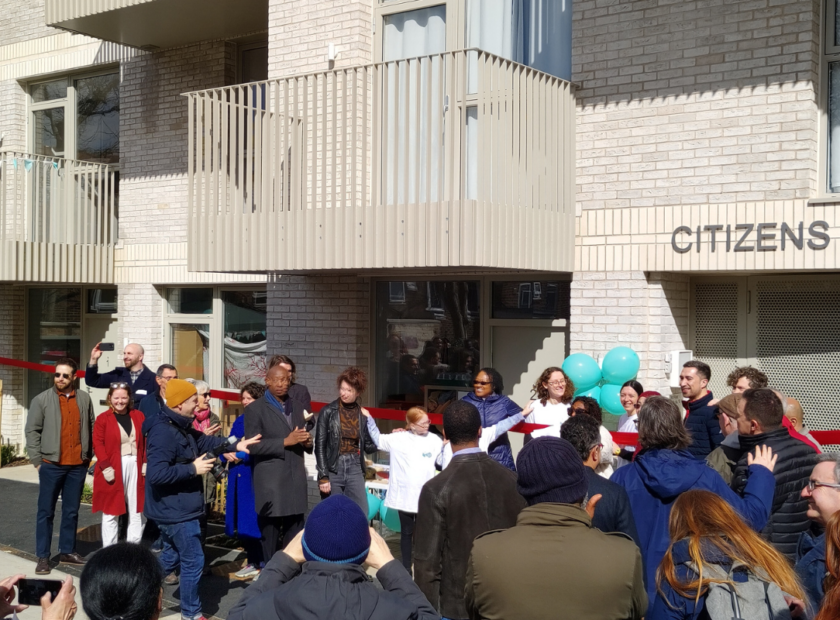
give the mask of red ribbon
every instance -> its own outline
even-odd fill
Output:
[[[0,364],[30,370],[41,371],[51,373],[55,372],[55,366],[50,365],[27,362],[10,358],[0,357]],[[367,408],[373,418],[405,422],[405,412],[400,410],[377,408]],[[821,444],[840,444],[840,430],[809,431],[816,441]],[[240,396],[238,391],[211,389],[211,397],[230,402],[239,402]],[[620,445],[636,445],[639,436],[634,433],[627,433],[611,432],[614,441]],[[528,434],[538,429],[547,427],[547,425],[525,423],[521,422],[512,428],[511,431]],[[442,414],[431,413],[429,417],[432,424],[442,424]],[[318,402],[312,402],[313,412],[318,412],[328,403]],[[75,374],[79,377],[85,377],[85,371],[80,370]]]

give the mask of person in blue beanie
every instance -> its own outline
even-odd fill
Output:
[[[758,446],[748,460],[748,476],[742,497],[735,493],[715,470],[693,456],[687,449],[691,442],[691,437],[683,425],[680,411],[676,403],[665,397],[655,396],[647,399],[639,411],[639,444],[641,448],[633,462],[615,472],[610,480],[624,488],[628,495],[638,533],[645,570],[645,580],[649,601],[656,599],[656,571],[669,546],[669,519],[674,501],[685,491],[697,489],[710,491],[720,496],[735,509],[751,528],[760,532],[769,518],[775,491],[775,478],[772,472],[776,463],[776,457],[768,446]]]
[[[313,508],[302,531],[267,563],[258,580],[247,588],[239,602],[231,609],[227,620],[290,620],[318,618],[341,618],[351,620],[399,620],[403,619],[436,620],[440,618],[399,561],[395,560],[384,540],[368,525],[367,516],[353,500],[343,495],[331,495]],[[375,569],[382,589],[369,582],[363,564]]]

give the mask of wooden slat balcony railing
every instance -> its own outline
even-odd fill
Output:
[[[569,82],[479,50],[460,51],[322,72],[276,80],[189,93],[189,269],[200,271],[302,272],[345,269],[436,268],[487,268],[568,271],[573,270],[574,226],[574,97]]]
[[[0,276],[0,281],[113,283],[113,251],[117,238],[117,212],[118,178],[114,167],[109,165],[15,152],[1,152],[0,157]]]

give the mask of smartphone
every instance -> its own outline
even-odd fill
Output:
[[[54,601],[62,586],[62,581],[58,580],[38,579],[29,579],[25,578],[18,581],[17,585],[19,590],[18,597],[18,604],[27,605],[40,606],[40,600],[47,592],[51,592],[51,600]]]
[[[114,351],[115,347],[114,343],[102,342],[99,346],[99,350],[104,352],[109,351]]]

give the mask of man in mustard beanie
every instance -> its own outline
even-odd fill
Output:
[[[227,439],[205,435],[193,428],[192,423],[198,400],[196,387],[185,380],[171,379],[166,386],[165,405],[156,417],[147,419],[143,429],[147,436],[146,451],[147,458],[145,514],[158,524],[163,543],[160,560],[166,575],[173,574],[180,565],[180,589],[181,615],[184,620],[203,619],[197,587],[204,567],[204,555],[200,540],[200,519],[205,513],[203,475],[211,470],[216,459],[206,457],[207,453],[227,443],[229,452],[241,451],[247,453],[249,446],[259,442],[260,436],[230,444]]]

